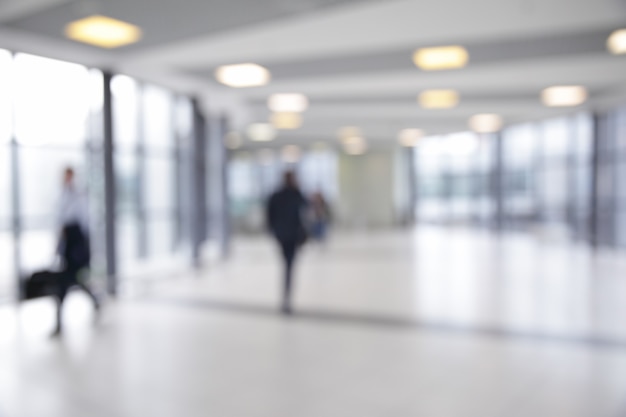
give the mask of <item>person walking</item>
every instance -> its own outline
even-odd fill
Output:
[[[77,188],[75,184],[75,173],[73,168],[69,167],[64,170],[63,181],[63,189],[58,216],[59,230],[59,240],[57,252],[61,260],[61,271],[58,275],[57,296],[57,324],[53,335],[59,335],[62,331],[62,309],[65,298],[70,288],[74,286],[78,286],[87,293],[92,300],[96,311],[100,311],[100,302],[85,281],[84,276],[89,270],[91,255],[89,233],[88,211],[86,198]]]
[[[307,206],[307,202],[298,186],[295,174],[291,171],[287,171],[284,175],[282,187],[270,196],[267,206],[267,222],[269,230],[276,240],[281,250],[284,263],[284,274],[282,308],[284,314],[291,314],[291,300],[293,284],[293,267],[299,248],[306,242],[307,234],[303,219],[303,212]]]
[[[331,212],[328,204],[322,193],[319,191],[313,194],[310,199],[311,215],[312,220],[311,229],[312,237],[321,244],[324,243],[327,235],[327,231],[331,220]]]

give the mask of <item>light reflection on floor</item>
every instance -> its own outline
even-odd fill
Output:
[[[626,327],[620,318],[626,315],[626,257],[610,252],[595,254],[582,246],[537,241],[522,235],[495,236],[482,232],[425,228],[414,233],[384,232],[336,236],[327,248],[309,246],[300,261],[295,302],[297,313],[289,319],[278,314],[279,268],[274,247],[264,239],[246,239],[236,242],[232,261],[208,266],[199,274],[138,285],[127,297],[107,303],[102,319],[95,323],[91,303],[80,291],[71,295],[65,308],[66,334],[57,340],[48,338],[53,327],[54,303],[47,299],[0,307],[0,417],[68,417],[187,416],[302,417],[369,416],[512,417],[618,417],[626,413]]]

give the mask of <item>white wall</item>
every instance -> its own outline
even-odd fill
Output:
[[[377,228],[392,227],[396,222],[394,187],[394,151],[390,149],[373,151],[361,156],[355,156],[341,155],[339,161],[339,181],[340,191],[339,195],[338,220],[340,226],[351,228]]]

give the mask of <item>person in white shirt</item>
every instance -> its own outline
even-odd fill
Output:
[[[90,296],[94,303],[95,309],[99,312],[100,304],[98,299],[84,281],[84,275],[88,271],[90,263],[89,217],[86,197],[78,190],[75,184],[75,173],[73,168],[69,167],[64,170],[63,181],[63,190],[58,214],[59,230],[59,238],[58,253],[62,261],[62,269],[59,275],[57,298],[57,326],[53,335],[59,335],[62,330],[62,309],[63,303],[69,289],[74,286],[78,286]]]

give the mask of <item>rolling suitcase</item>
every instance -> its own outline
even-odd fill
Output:
[[[27,300],[55,295],[59,292],[60,278],[61,273],[47,270],[34,272],[31,276],[23,280],[21,284],[21,300]]]

